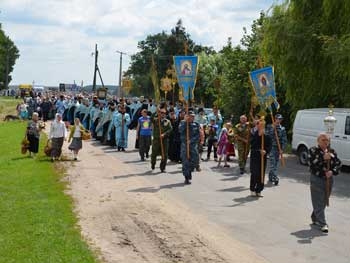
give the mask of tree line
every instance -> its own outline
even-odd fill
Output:
[[[292,119],[298,109],[318,107],[326,107],[331,103],[336,107],[350,107],[350,2],[346,0],[287,0],[282,3],[273,5],[267,13],[261,12],[259,18],[252,22],[250,33],[243,27],[244,34],[238,45],[233,45],[231,37],[227,39],[227,43],[222,49],[217,51],[212,47],[197,44],[192,39],[180,19],[169,33],[165,31],[152,35],[148,35],[144,40],[138,42],[138,52],[131,56],[131,64],[123,76],[132,79],[133,85],[130,93],[134,95],[142,95],[154,97],[154,87],[151,76],[159,79],[170,74],[174,55],[199,55],[200,62],[195,91],[195,103],[210,107],[215,104],[221,108],[227,118],[231,116],[237,121],[241,113],[249,113],[252,103],[252,90],[248,76],[249,72],[263,66],[274,65],[277,98],[281,106],[279,112],[286,116],[285,120]],[[19,51],[13,42],[3,31],[0,23],[0,87],[4,89],[5,83],[11,82],[11,76],[16,60],[19,56]],[[167,100],[179,101],[179,87],[175,84],[175,91],[167,94]],[[151,73],[151,68],[155,68],[155,72]],[[164,92],[160,95],[164,99]]]
[[[132,94],[153,96],[153,87],[150,77],[151,58],[154,57],[159,79],[165,75],[172,63],[172,55],[197,54],[200,59],[199,69],[195,91],[195,103],[209,107],[215,104],[221,108],[227,117],[232,116],[237,121],[241,113],[248,113],[252,104],[252,90],[248,76],[249,72],[263,66],[274,65],[277,98],[281,106],[279,112],[287,116],[286,120],[293,119],[297,110],[306,108],[325,107],[332,103],[335,107],[350,107],[350,14],[350,2],[345,0],[334,1],[330,0],[290,0],[272,6],[268,13],[261,12],[259,18],[252,23],[250,33],[243,27],[244,33],[239,45],[233,46],[231,38],[227,39],[227,43],[221,50],[216,51],[211,47],[198,45],[193,41],[180,20],[168,35],[166,32],[147,36],[145,40],[138,42],[139,52],[132,56],[131,65],[125,74],[134,80]],[[178,100],[178,89],[176,85],[175,95]],[[172,93],[169,91],[167,99],[171,99]]]

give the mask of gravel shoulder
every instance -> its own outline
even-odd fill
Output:
[[[252,248],[229,237],[222,228],[193,213],[189,207],[182,202],[163,192],[134,192],[130,190],[150,184],[145,176],[133,176],[133,165],[118,160],[117,155],[105,154],[103,148],[94,146],[94,142],[84,142],[83,150],[79,154],[79,161],[66,161],[56,165],[65,165],[67,173],[65,178],[69,183],[68,194],[72,196],[83,236],[87,241],[93,250],[97,251],[103,262],[240,262],[267,262],[262,258],[256,255]],[[69,160],[71,156],[67,149],[68,145],[65,141],[64,148],[64,154]],[[145,171],[146,176],[151,171]]]

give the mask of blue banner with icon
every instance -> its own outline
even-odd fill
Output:
[[[279,107],[279,105],[277,101],[275,87],[273,67],[269,66],[270,67],[266,67],[250,72],[249,74],[250,80],[254,89],[254,91],[260,105],[266,108],[271,108],[273,102],[277,110]]]
[[[182,88],[182,92],[184,100],[187,102],[190,100],[194,99],[194,90],[198,68],[198,57],[196,56],[174,56],[174,60],[175,68],[176,73],[179,86]]]

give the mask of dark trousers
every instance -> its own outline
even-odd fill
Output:
[[[311,196],[313,211],[311,216],[313,221],[315,221],[321,224],[321,225],[325,225],[327,224],[325,215],[326,203],[327,196],[326,191],[326,181],[325,177],[319,177],[311,174],[310,179],[310,186]],[[332,176],[329,180],[330,183],[329,194],[331,193],[333,185],[333,178]]]
[[[144,160],[145,154],[147,158],[148,157],[151,144],[151,135],[147,136],[141,135],[139,137],[139,153],[142,160],[143,158]]]
[[[264,181],[266,166],[266,154],[264,157],[263,177],[262,179],[261,172],[261,156],[260,152],[256,151],[251,153],[250,164],[251,177],[250,178],[250,191],[254,192],[259,193],[264,190]]]
[[[208,160],[210,157],[210,155],[212,151],[212,147],[213,148],[214,156],[214,158],[217,158],[217,139],[213,139],[209,138],[208,141],[207,156]]]

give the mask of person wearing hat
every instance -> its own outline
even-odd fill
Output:
[[[275,117],[274,123],[268,126],[267,133],[271,138],[272,142],[272,147],[269,156],[270,167],[269,176],[269,182],[278,185],[279,181],[279,176],[278,178],[277,172],[279,164],[279,161],[287,145],[287,136],[286,129],[281,124],[283,117],[281,114],[276,114]]]
[[[182,170],[183,174],[185,178],[185,184],[191,184],[192,177],[192,173],[194,169],[198,167],[199,161],[198,146],[200,138],[200,124],[194,121],[195,115],[193,111],[189,111],[184,120],[182,120],[179,126],[179,130],[181,141],[181,148]]]

